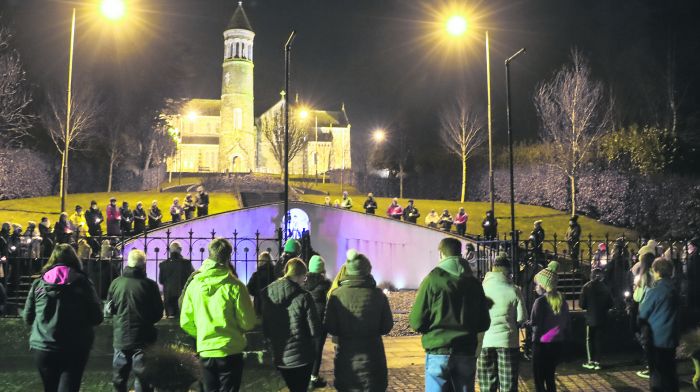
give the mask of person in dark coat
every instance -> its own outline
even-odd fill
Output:
[[[320,320],[325,319],[325,312],[328,294],[331,284],[330,280],[326,276],[325,261],[320,255],[313,255],[309,262],[309,272],[303,285],[304,289],[311,293]],[[323,350],[327,335],[324,329],[320,335],[315,338],[315,359],[312,369],[310,386],[313,388],[324,388],[328,383],[319,375],[322,358]]]
[[[173,223],[180,222],[182,219],[183,211],[182,207],[179,203],[179,198],[173,198],[173,203],[170,208],[171,220]]]
[[[700,319],[700,237],[695,237],[689,241],[687,246],[688,256],[686,262],[688,306],[691,312],[691,319],[697,323]]]
[[[196,200],[197,213],[197,217],[205,216],[208,215],[209,198],[209,194],[205,190],[203,186],[199,186],[197,189],[198,193]]]
[[[143,209],[143,205],[141,201],[136,203],[136,207],[133,212],[134,224],[134,229],[133,234],[136,235],[144,233],[146,228],[146,222],[147,214],[145,210]]]
[[[542,220],[536,220],[533,224],[533,229],[529,237],[530,245],[535,262],[540,265],[544,267],[545,259],[543,247],[544,243],[545,236],[545,232],[542,226]]]
[[[114,280],[110,285],[107,297],[107,312],[114,317],[113,323],[113,374],[112,383],[115,392],[128,392],[127,384],[129,379],[129,374],[133,368],[135,378],[134,388],[136,392],[150,392],[154,389],[143,380],[146,364],[144,360],[144,351],[156,341],[157,331],[154,325],[163,317],[163,306],[158,285],[146,276],[146,256],[143,251],[135,249],[129,252],[127,264],[122,275]]]
[[[90,205],[90,209],[85,213],[85,217],[87,222],[89,235],[92,237],[98,237],[102,236],[101,224],[104,219],[102,213],[99,209],[97,205],[96,201],[92,200]]]
[[[602,344],[605,333],[605,329],[608,319],[608,311],[613,307],[612,296],[610,290],[603,281],[604,276],[602,270],[594,268],[591,272],[591,280],[583,286],[580,298],[580,307],[586,311],[585,317],[586,321],[586,336],[587,362],[582,365],[585,368],[593,370],[601,370],[601,366],[599,361]]]
[[[9,242],[10,228],[11,226],[9,222],[4,222],[0,227],[0,284],[7,285],[7,277],[9,274],[9,267],[8,263],[9,259]]]
[[[629,274],[629,263],[630,255],[623,238],[617,238],[614,244],[610,261],[606,264],[605,273],[605,281],[610,289],[613,296],[613,301],[615,309],[625,309],[625,298],[624,293],[630,290],[631,284]]]
[[[409,199],[408,204],[405,209],[404,207],[403,213],[403,217],[404,221],[408,222],[413,223],[415,224],[420,216],[419,210],[415,207],[414,202],[414,200],[410,200]]]
[[[162,221],[162,215],[161,211],[157,205],[157,200],[153,200],[150,210],[148,212],[148,225],[149,230],[157,229],[161,225]]]
[[[440,217],[439,223],[440,229],[441,231],[450,232],[453,223],[453,219],[448,210],[444,208],[443,213]]]
[[[185,200],[183,206],[183,212],[186,220],[192,219],[194,215],[196,208],[194,201],[191,194],[188,193],[185,198]]]
[[[258,316],[262,313],[260,297],[262,290],[277,279],[277,275],[273,265],[271,256],[269,252],[262,252],[258,255],[257,268],[256,270],[251,276],[248,282],[247,287],[249,294],[253,297],[254,307]]]
[[[483,233],[485,240],[493,240],[497,239],[498,231],[498,222],[494,215],[493,210],[486,211],[486,216],[482,222]]]
[[[119,209],[116,204],[116,198],[111,196],[108,206],[106,207],[107,223],[107,236],[121,236],[121,223],[122,217]]]
[[[123,201],[122,206],[119,210],[120,214],[122,218],[120,224],[122,235],[130,236],[132,232],[133,220],[133,211],[129,208],[129,204],[127,201]]]
[[[374,215],[376,210],[378,207],[375,199],[374,198],[372,193],[368,193],[367,199],[365,201],[363,205],[363,207],[366,213]]]
[[[573,215],[569,221],[569,226],[566,233],[565,237],[568,247],[569,252],[572,262],[573,272],[577,272],[579,268],[580,247],[581,227],[578,222],[579,215]]]
[[[303,261],[298,258],[293,258],[286,263],[284,276],[263,289],[261,296],[262,306],[262,325],[263,333],[271,342],[274,363],[284,380],[290,392],[307,392],[313,365],[316,356],[315,351],[314,339],[321,335],[321,323],[311,294],[301,287],[305,279],[307,268]]]
[[[335,337],[336,353],[334,362],[335,388],[341,392],[375,392],[386,391],[388,384],[387,364],[382,337],[390,332],[394,324],[392,314],[388,300],[371,275],[371,263],[364,255],[351,248],[346,254],[347,260],[344,266],[345,272],[339,279],[339,287],[333,290],[328,299],[325,318],[326,331]]]
[[[62,212],[59,217],[59,219],[56,223],[54,227],[54,234],[56,239],[56,243],[60,244],[72,242],[72,236],[73,232],[70,223],[68,219],[68,215],[66,212]]]
[[[179,242],[175,241],[170,244],[169,251],[169,258],[160,264],[159,278],[159,283],[163,285],[163,295],[165,303],[165,313],[168,318],[175,318],[179,317],[180,311],[178,304],[178,300],[184,288],[188,278],[194,271],[191,261],[186,259],[182,255],[182,248]]]
[[[31,326],[29,345],[34,354],[34,359],[46,391],[79,392],[83,373],[94,339],[94,327],[103,321],[102,305],[91,282],[82,270],[81,263],[73,248],[67,244],[59,244],[54,249],[39,278],[34,281],[28,295],[22,316],[25,322]]]
[[[55,243],[55,239],[54,234],[52,231],[50,222],[48,217],[42,217],[39,226],[39,233],[42,238],[42,257],[49,257],[53,249]]]
[[[474,391],[476,373],[477,335],[488,330],[490,323],[489,305],[480,281],[474,277],[467,262],[461,258],[462,242],[454,238],[444,238],[437,247],[441,262],[421,282],[409,319],[411,328],[422,334],[422,345],[426,352],[425,391],[443,391],[450,385],[454,391]]]

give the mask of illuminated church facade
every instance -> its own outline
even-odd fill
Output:
[[[224,51],[221,99],[190,99],[185,101],[176,112],[164,114],[173,135],[178,143],[177,152],[167,160],[168,172],[198,173],[215,172],[224,173],[247,172],[280,174],[281,170],[272,145],[254,114],[254,33],[240,1],[224,33]],[[351,168],[351,126],[343,104],[337,111],[312,110],[290,103],[290,123],[294,115],[295,124],[303,128],[304,146],[289,163],[289,173],[297,175],[311,175],[336,170]],[[284,104],[282,99],[259,117],[276,117],[284,110]]]

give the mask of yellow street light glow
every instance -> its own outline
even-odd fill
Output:
[[[385,140],[386,136],[386,132],[382,129],[378,129],[373,132],[372,137],[373,138],[375,142],[379,143]]]
[[[302,109],[299,113],[299,115],[302,120],[306,119],[309,115],[309,114],[308,110],[304,109]]]
[[[459,15],[452,15],[447,21],[445,27],[448,33],[453,36],[460,36],[466,33],[468,26],[467,20],[463,16]]]
[[[111,20],[118,20],[124,17],[126,10],[126,6],[124,0],[103,0],[100,7],[103,15],[107,18]]]
[[[193,121],[198,117],[198,113],[194,111],[190,111],[187,115],[188,120]]]

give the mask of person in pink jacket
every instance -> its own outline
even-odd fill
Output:
[[[398,203],[398,199],[394,198],[392,201],[391,205],[388,207],[387,212],[387,216],[393,219],[400,220],[403,214],[403,209]]]
[[[116,204],[116,198],[111,196],[109,205],[106,207],[107,223],[107,236],[121,236],[121,214]]]
[[[468,217],[463,207],[460,207],[458,212],[455,216],[453,221],[456,227],[458,235],[464,236],[466,232]]]

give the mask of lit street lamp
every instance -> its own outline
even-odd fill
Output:
[[[399,170],[398,174],[400,182],[399,198],[403,199],[403,184],[405,175],[404,168],[404,160],[402,156],[403,151],[398,151],[398,160]],[[386,130],[380,128],[373,131],[372,136],[373,141],[377,144],[380,144],[387,141],[387,134]],[[401,150],[405,148],[405,137],[401,134],[399,140],[401,144],[397,147]]]
[[[65,211],[65,206],[67,191],[67,171],[71,132],[72,88],[73,71],[74,49],[76,25],[76,8],[73,6],[72,13],[69,53],[66,111],[65,142],[62,160],[60,188],[61,206],[60,212]],[[100,6],[101,13],[108,19],[115,21],[120,19],[126,14],[126,6],[123,0],[103,0]]]

